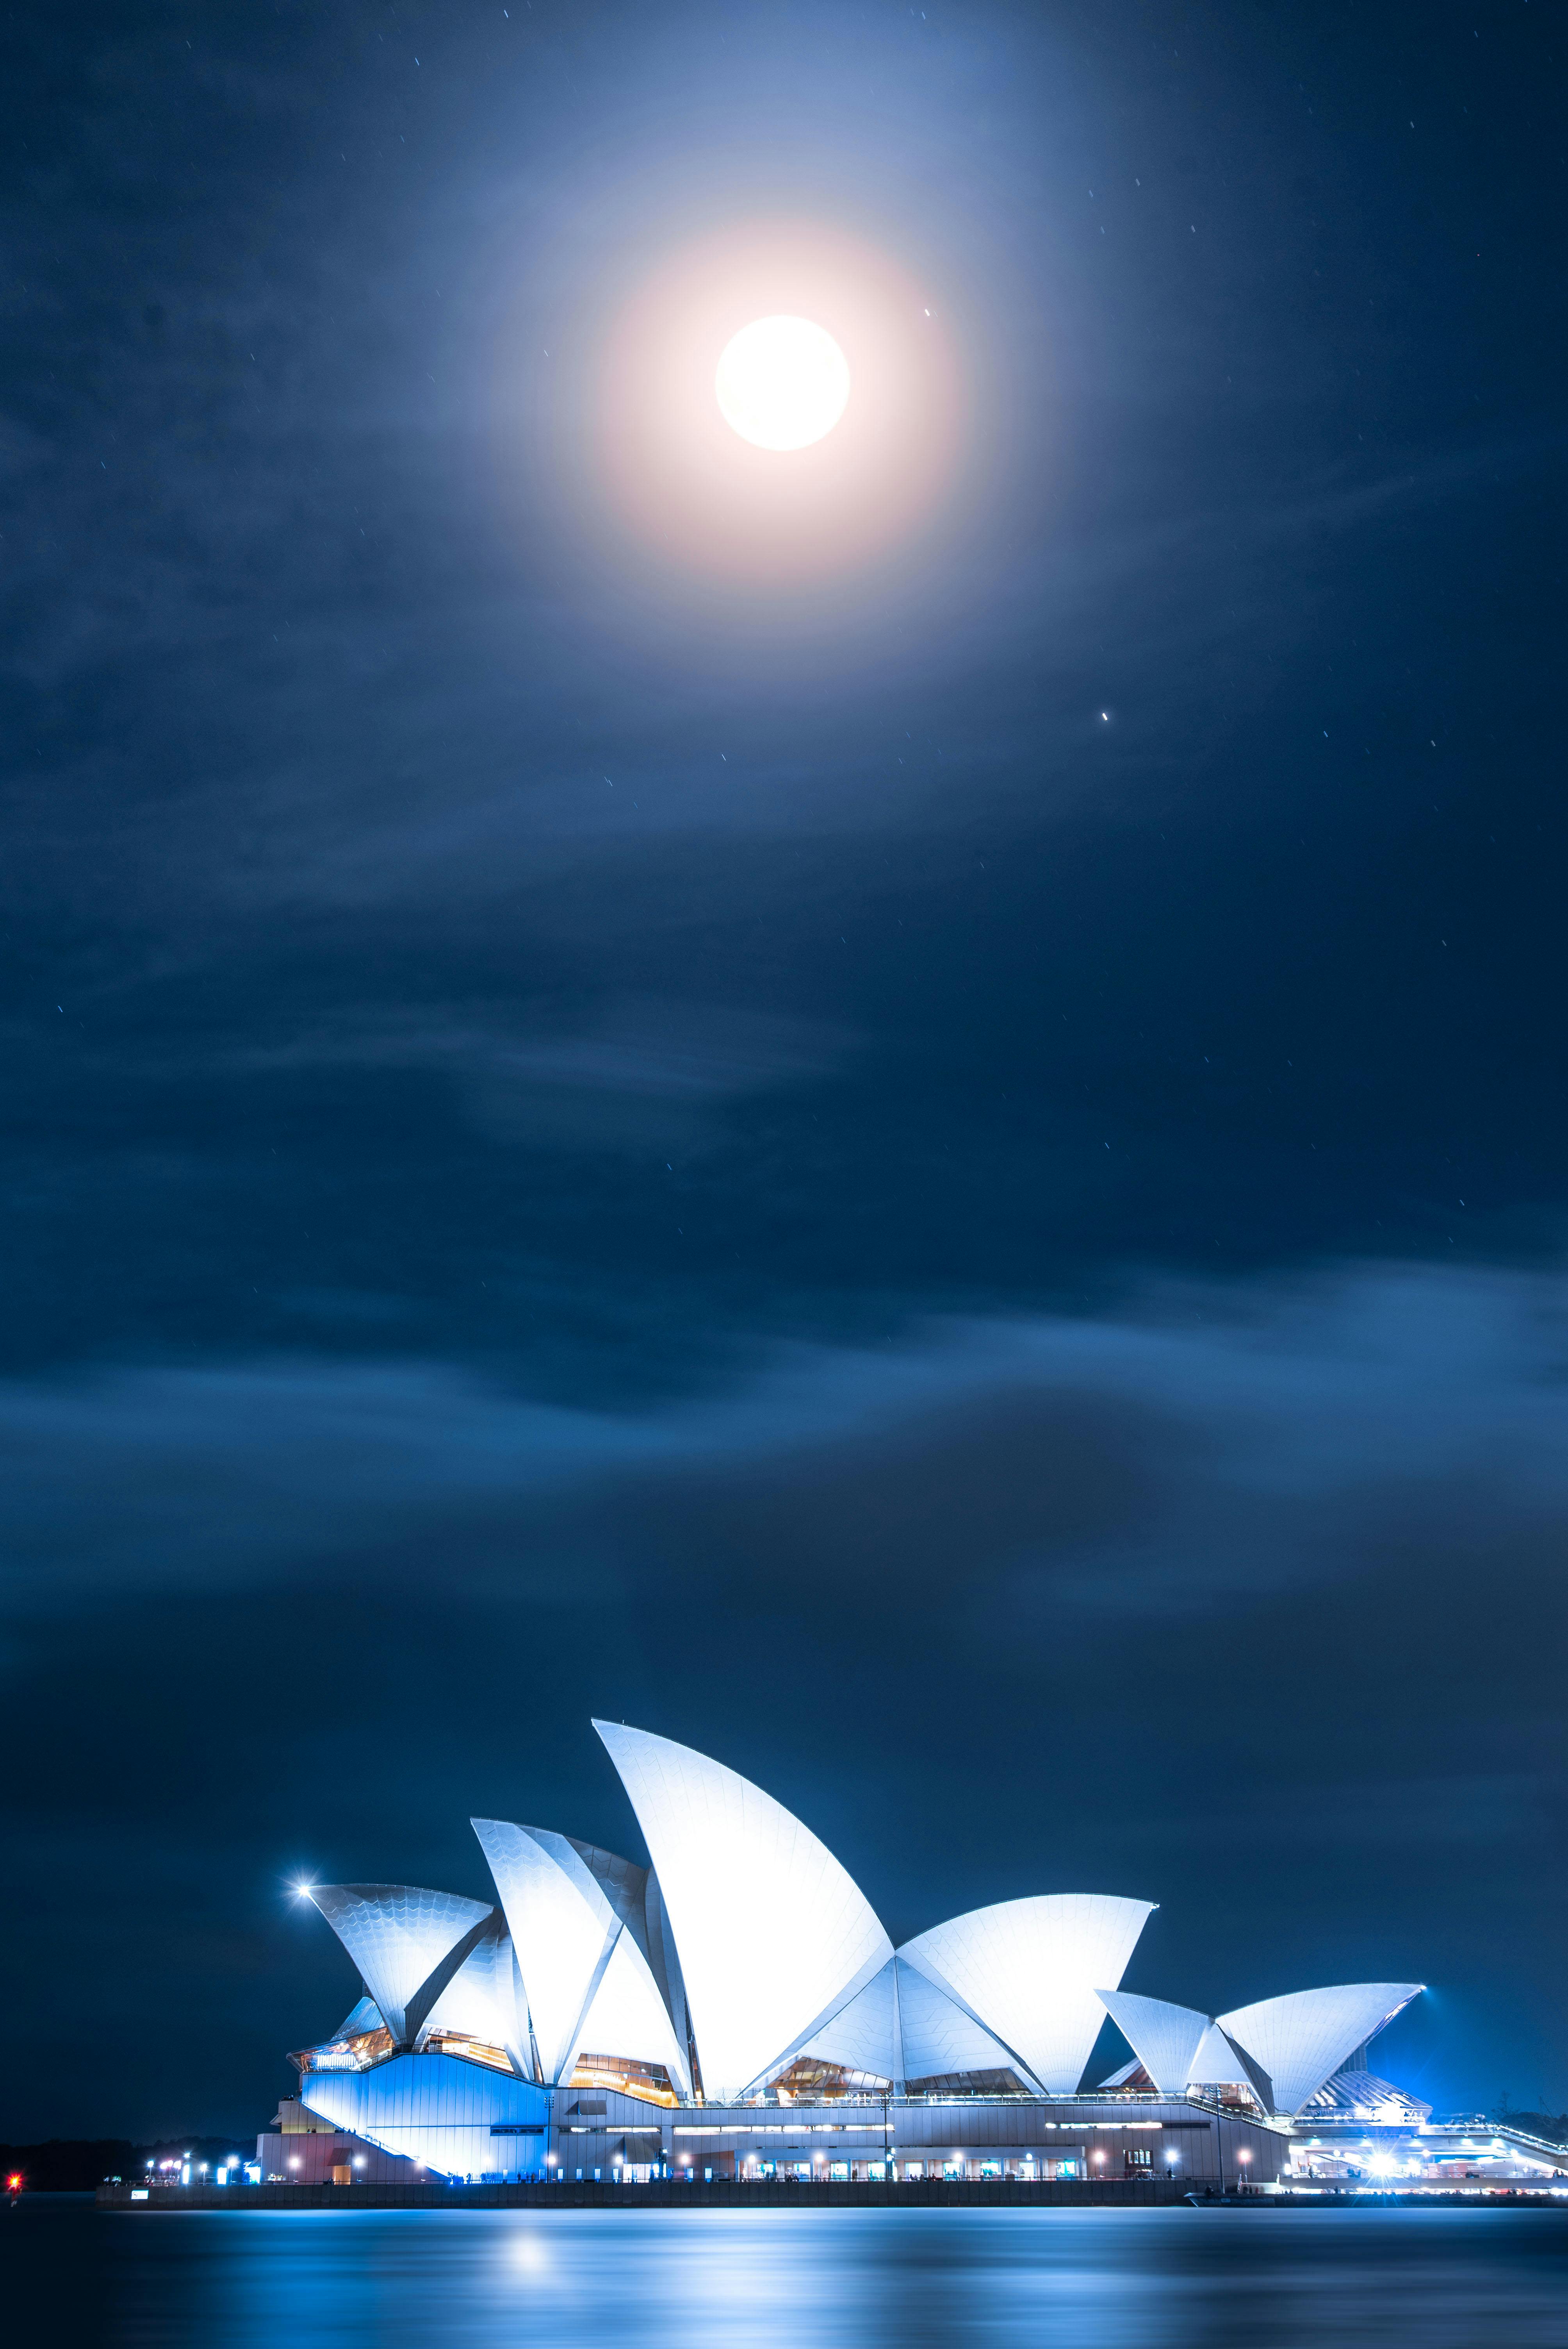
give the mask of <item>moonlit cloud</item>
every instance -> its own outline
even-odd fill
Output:
[[[1351,1270],[1306,1282],[1152,1292],[1138,1314],[1104,1319],[949,1323],[872,1351],[795,1346],[752,1362],[722,1388],[651,1411],[612,1413],[543,1404],[434,1363],[261,1362],[8,1388],[0,1393],[1,1517],[12,1607],[46,1615],[93,1588],[125,1601],[164,1586],[293,1576],[303,1553],[346,1578],[396,1535],[515,1511],[523,1580],[530,1514],[609,1526],[635,1547],[636,1512],[676,1526],[689,1507],[728,1528],[714,1570],[727,1573],[762,1542],[777,1572],[818,1576],[825,1545],[848,1578],[951,1571],[988,1582],[1019,1633],[1050,1640],[1055,1624],[1078,1612],[1202,1618],[1216,1602],[1244,1609],[1292,1584],[1334,1585],[1367,1569],[1400,1526],[1445,1526],[1445,1537],[1568,1522],[1568,1288],[1526,1278]],[[1017,1507],[993,1514],[966,1479],[1016,1481]],[[915,1459],[934,1488],[913,1516],[897,1497]],[[835,1526],[835,1495],[851,1473],[861,1494],[846,1527]]]

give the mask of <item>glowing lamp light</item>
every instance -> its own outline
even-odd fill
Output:
[[[805,317],[784,315],[756,319],[733,336],[720,356],[715,379],[716,398],[724,419],[739,436],[755,446],[779,452],[801,450],[825,438],[838,423],[848,402],[851,382],[849,366],[839,346],[825,329]]]

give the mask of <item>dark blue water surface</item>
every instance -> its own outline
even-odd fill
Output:
[[[990,2349],[1058,2342],[1080,2349],[1137,2344],[1412,2344],[1412,2349],[1568,2344],[1568,2212],[1485,2209],[1212,2211],[915,2210],[503,2211],[108,2215],[74,2198],[38,2198],[0,2219],[0,2312],[15,2342],[132,2344],[134,2349],[312,2349],[312,2344],[584,2344],[634,2341],[637,2349],[799,2349],[799,2344],[984,2343]]]

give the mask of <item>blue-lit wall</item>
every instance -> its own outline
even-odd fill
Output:
[[[366,2072],[309,2072],[301,2080],[301,2100],[321,2117],[390,2152],[407,2157],[435,2175],[460,2178],[534,2176],[543,2170],[549,2114],[549,2092],[526,2081],[439,2053],[397,2055]]]

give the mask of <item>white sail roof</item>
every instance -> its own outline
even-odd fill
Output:
[[[640,1933],[636,1914],[629,1920],[629,1930],[637,1934],[660,1998],[671,2018],[677,2046],[681,2052],[684,2076],[690,2082],[689,2052],[691,2042],[685,1989],[672,1927],[655,1871],[649,1869],[645,1874]]]
[[[894,1982],[895,1961],[890,1960],[865,1987],[796,2051],[799,2054],[892,2082],[902,2079]]]
[[[1101,1990],[1099,1994],[1101,2003],[1132,2048],[1154,2086],[1165,2094],[1179,2094],[1192,2079],[1191,2066],[1211,2028],[1207,2015],[1169,2002],[1123,1992]],[[1223,2075],[1227,2080],[1237,2076],[1233,2071]]]
[[[1002,2044],[927,1974],[908,1962],[901,1951],[896,1969],[904,2080],[920,2080],[970,2073],[1013,2069],[1027,2086],[1031,2085],[1026,2068],[1013,2049]]]
[[[501,1821],[476,1819],[471,1822],[495,1880],[518,1956],[542,2069],[546,2082],[568,2080],[581,2036],[581,2027],[621,1932],[622,1922],[598,1878],[569,1838],[550,1831]]]
[[[1013,2052],[999,2043],[926,1976],[895,1957],[854,1998],[796,2051],[799,2054],[883,2079],[899,2087],[911,2081],[1013,2070],[1027,2085],[1027,2076]]]
[[[1260,2065],[1273,2085],[1274,2111],[1295,2114],[1352,2054],[1404,2008],[1425,1986],[1408,1983],[1373,1983],[1332,1986],[1287,1994],[1261,2002],[1219,2017],[1220,2028]]]
[[[1266,2105],[1270,2100],[1268,2077],[1257,2064],[1233,2044],[1220,2025],[1200,2012],[1124,1992],[1100,1992],[1101,2002],[1135,2052],[1139,2063],[1157,2090],[1176,2095],[1188,2086],[1250,2085]],[[1116,2085],[1137,2066],[1130,2064],[1102,2085]]]
[[[902,1947],[899,1956],[944,1990],[998,2039],[1048,2093],[1075,2093],[1104,2018],[1099,1985],[1116,1987],[1153,1904],[1106,1895],[1070,1894],[1026,1898],[973,1911],[932,1929]]]
[[[459,2035],[505,2050],[523,2076],[532,2076],[527,2019],[511,1937],[497,1916],[429,2008],[416,2044],[421,2048],[437,2033]]]
[[[422,2017],[410,2023],[407,2010],[427,1981],[467,1935],[493,1913],[488,1904],[427,1888],[377,1884],[310,1887],[308,1895],[347,1950],[396,2043],[406,2044]]]
[[[672,2023],[635,1938],[628,1927],[621,1932],[578,2034],[578,2046],[592,2053],[656,2062],[666,2070],[678,2094],[690,2094],[689,2070],[685,2050],[678,2045]]]
[[[648,1871],[618,1857],[554,1832],[506,1822],[478,1820],[471,1822],[492,1870],[513,1937],[543,2077],[552,2082],[569,2081],[581,2047],[663,2064],[681,2093],[690,2092],[689,2064],[645,1948],[648,1936]]]
[[[826,1846],[771,1796],[722,1764],[678,1744],[622,1724],[595,1722],[638,1816],[674,1932],[706,2094],[712,2099],[732,2098],[776,2068],[876,1974],[892,1955],[892,1943],[861,1893]]]
[[[573,1846],[600,1883],[624,1927],[582,2033],[581,2045],[593,2052],[620,2054],[662,2062],[684,2094],[691,2093],[685,1999],[678,1961],[655,1872],[573,1837]],[[636,2038],[603,2039],[593,2034],[614,2023],[624,2033],[635,2029]]]
[[[1272,2085],[1264,2069],[1227,2036],[1219,2023],[1211,2022],[1189,2067],[1188,2085],[1193,2086],[1213,2086],[1236,2084],[1250,2085],[1266,2108],[1271,2102]]]

